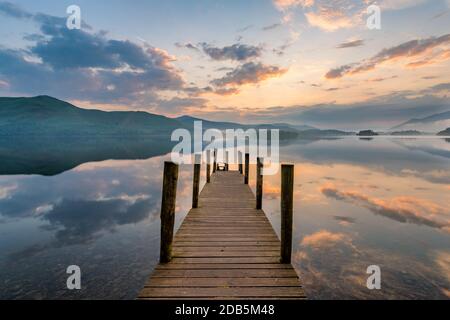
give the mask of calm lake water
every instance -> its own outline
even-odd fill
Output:
[[[281,161],[295,163],[295,208],[293,264],[302,278],[308,297],[314,299],[354,298],[375,299],[385,298],[430,299],[449,299],[450,290],[450,140],[435,138],[403,138],[377,137],[371,140],[347,137],[333,140],[295,140],[281,147]],[[48,144],[49,153],[37,148],[24,150],[11,142],[6,146],[0,144],[0,274],[0,299],[134,299],[157,262],[159,253],[159,215],[163,162],[168,159],[166,146],[152,152],[144,151],[140,148],[116,148],[112,151],[103,143],[77,150],[76,155],[68,154],[64,148]],[[280,212],[279,208],[280,176],[266,176],[264,183],[264,208],[278,234],[280,227]],[[191,204],[192,170],[191,166],[181,166],[177,203],[177,227],[181,223]],[[77,264],[82,269],[82,291],[66,290],[66,267]],[[379,265],[382,273],[382,289],[371,291],[366,288],[366,268],[371,265]],[[251,168],[251,185],[254,189],[254,168]]]

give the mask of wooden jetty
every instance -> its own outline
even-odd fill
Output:
[[[242,174],[242,164],[239,165],[239,171],[228,171],[228,162],[224,171],[219,171],[214,166],[212,175],[207,171],[208,181],[199,196],[198,191],[200,164],[194,165],[194,181],[193,206],[174,238],[173,235],[173,218],[175,206],[176,181],[178,174],[178,166],[172,163],[166,163],[165,170],[163,200],[161,214],[161,263],[157,266],[140,293],[138,299],[173,299],[186,300],[209,299],[306,299],[305,294],[298,276],[291,264],[293,165],[282,166],[282,189],[285,195],[281,197],[282,221],[282,243],[278,238],[265,214],[261,209],[262,190],[261,159],[258,159],[257,198],[252,192],[248,184],[249,157],[246,153],[245,178]],[[206,170],[211,170],[208,164]],[[216,161],[214,152],[214,165]]]

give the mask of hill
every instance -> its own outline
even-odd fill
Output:
[[[425,132],[438,132],[439,128],[446,127],[450,127],[450,111],[431,115],[423,118],[417,119],[412,119],[397,126],[391,129],[396,131],[403,130],[415,130]]]
[[[38,96],[30,98],[0,98],[0,135],[6,136],[31,135],[50,136],[105,135],[109,136],[122,135],[165,135],[182,126],[178,121],[166,117],[145,112],[121,111],[109,112],[79,108],[69,103],[47,96]]]
[[[438,133],[437,135],[442,136],[450,136],[450,128],[448,128]]]

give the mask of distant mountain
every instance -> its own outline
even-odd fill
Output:
[[[70,136],[93,135],[106,135],[110,136],[123,135],[167,135],[175,129],[183,126],[180,122],[166,117],[145,112],[134,112],[130,111],[108,112],[97,110],[91,110],[79,108],[69,103],[47,96],[39,96],[30,98],[0,98],[0,135],[13,135]]]
[[[232,122],[223,122],[206,120],[189,116],[180,116],[182,117],[174,118],[188,128],[193,129],[195,121],[202,121],[202,126],[203,130],[214,129],[220,130],[233,129],[240,129],[244,130],[253,129],[258,130],[263,129],[272,130],[276,129],[280,130],[280,139],[290,139],[295,138],[299,136],[299,131],[286,124],[244,124]]]
[[[182,116],[174,119],[184,124],[184,125],[188,127],[192,127],[195,121],[202,121],[202,126],[204,130],[211,129],[216,129],[220,130],[231,129],[248,129],[252,128],[257,129],[266,129],[268,130],[273,129],[277,129],[287,131],[302,131],[297,129],[295,125],[285,124],[286,123],[266,124],[244,124],[233,122],[229,122],[211,121],[189,116]],[[299,126],[302,128],[313,128],[308,126]]]
[[[227,129],[241,129],[245,130],[253,128],[257,130],[262,129],[268,129],[266,130],[276,129],[280,130],[280,138],[311,137],[321,137],[338,136],[353,135],[356,133],[330,129],[326,130],[318,129],[314,127],[306,125],[294,125],[286,123],[262,124],[244,124],[232,122],[223,122],[204,120],[189,116],[183,116],[175,119],[189,127],[193,127],[195,121],[203,121],[203,130],[212,129],[224,130]]]
[[[0,98],[0,136],[5,137],[11,136],[16,137],[20,136],[63,137],[73,137],[94,136],[98,137],[147,136],[156,137],[160,136],[167,137],[176,129],[181,128],[192,130],[195,121],[202,121],[203,130],[216,129],[221,130],[232,129],[280,129],[280,139],[289,139],[306,136],[306,137],[337,136],[348,135],[352,133],[336,130],[322,130],[306,125],[293,125],[285,123],[265,124],[244,124],[232,122],[223,122],[206,120],[189,116],[184,116],[176,118],[170,118],[145,112],[121,111],[108,112],[99,110],[83,109],[49,96],[39,96],[28,98]]]
[[[355,133],[354,132],[350,132],[332,129],[320,130],[322,129],[307,129],[309,130],[304,130],[300,132],[300,136],[302,137],[307,136],[329,137],[334,136],[342,136],[355,135]]]
[[[404,130],[416,130],[424,132],[435,132],[439,130],[439,128],[446,127],[450,127],[450,111],[432,115],[424,118],[416,119],[412,119],[393,128],[390,130],[394,130],[398,131],[399,129]]]
[[[438,133],[437,135],[442,136],[450,136],[450,128],[448,128]]]
[[[417,136],[424,135],[424,133],[416,130],[406,130],[404,131],[399,131],[389,132],[388,135],[397,136]]]

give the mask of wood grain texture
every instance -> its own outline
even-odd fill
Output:
[[[229,300],[242,299],[306,299],[305,294],[297,274],[290,263],[280,264],[280,242],[264,212],[255,208],[256,199],[248,185],[244,184],[243,177],[238,171],[216,171],[211,177],[210,183],[206,184],[199,197],[199,208],[191,209],[174,238],[172,253],[172,260],[168,263],[158,264],[140,293],[138,299],[153,299],[157,300],[174,299],[188,300],[197,299],[225,299]]]

